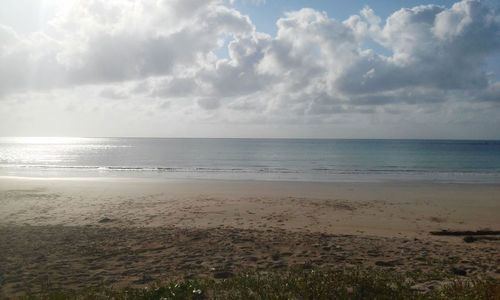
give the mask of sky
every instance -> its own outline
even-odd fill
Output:
[[[3,0],[0,15],[0,136],[88,136],[307,138],[399,138],[500,139],[500,5],[495,1],[417,1],[237,0]]]

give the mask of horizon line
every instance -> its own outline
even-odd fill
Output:
[[[358,138],[336,137],[165,137],[143,136],[0,136],[0,139],[15,138],[27,139],[31,138],[36,139],[45,139],[43,138],[52,139],[60,138],[62,139],[66,138],[97,139],[169,139],[221,139],[231,139],[238,140],[236,139],[257,140],[425,140],[448,141],[500,141],[500,139],[482,138],[372,138],[362,137]]]

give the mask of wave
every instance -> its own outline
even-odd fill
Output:
[[[477,175],[500,176],[500,170],[497,169],[469,170],[464,169],[460,170],[447,170],[432,168],[425,169],[421,168],[407,168],[391,166],[385,166],[382,168],[354,168],[350,169],[319,167],[298,169],[294,169],[279,167],[264,166],[236,167],[221,168],[217,167],[170,167],[162,166],[158,167],[144,166],[87,166],[45,165],[23,164],[0,164],[0,168],[13,170],[18,169],[53,170],[83,170],[102,172],[150,172],[173,173],[240,173],[263,174],[269,173],[272,174],[286,174],[335,175],[362,175],[379,174],[383,175],[410,174],[424,174],[438,176],[458,176],[462,175],[473,176]]]

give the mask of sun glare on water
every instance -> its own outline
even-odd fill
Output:
[[[81,143],[87,140],[86,138],[68,137],[14,137],[12,138],[7,138],[3,139],[4,141],[5,142],[19,144],[72,144]]]
[[[74,164],[79,157],[93,151],[98,148],[108,147],[99,143],[106,139],[70,137],[11,137],[9,138],[0,138],[0,162],[7,165],[50,165],[61,164],[70,165]]]

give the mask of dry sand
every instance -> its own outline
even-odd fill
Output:
[[[75,288],[106,283],[118,286],[147,284],[153,280],[179,276],[223,276],[246,269],[273,269],[299,265],[309,265],[317,267],[373,266],[405,271],[454,270],[468,275],[483,274],[499,278],[500,241],[481,241],[466,244],[460,237],[438,237],[429,235],[429,231],[444,229],[463,230],[500,229],[500,185],[408,183],[316,183],[290,182],[224,181],[82,180],[42,180],[1,178],[0,183],[0,295],[16,295],[30,289],[35,291],[44,286]]]

